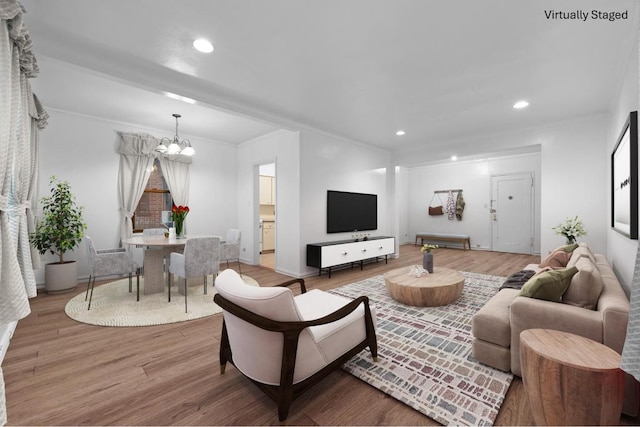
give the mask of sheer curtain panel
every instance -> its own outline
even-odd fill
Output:
[[[30,313],[28,298],[37,296],[32,257],[33,252],[28,240],[29,233],[34,230],[33,210],[37,193],[37,181],[39,129],[46,124],[46,114],[32,94],[29,79],[37,75],[38,69],[32,49],[31,39],[23,21],[24,10],[16,0],[0,0],[0,90],[0,294],[0,326],[20,320]],[[0,381],[0,425],[4,425],[7,421],[4,381]],[[40,257],[33,257],[38,265]]]

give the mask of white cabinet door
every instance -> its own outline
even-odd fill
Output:
[[[361,253],[361,258],[369,258],[382,256],[394,253],[395,250],[394,245],[394,239],[383,239],[375,240],[363,241],[360,249]]]
[[[259,189],[260,193],[259,196],[260,204],[267,205],[274,205],[274,199],[273,188],[274,186],[273,181],[273,177],[260,175],[259,178]]]
[[[262,247],[262,251],[271,251],[275,250],[275,223],[271,221],[264,221],[263,224]]]
[[[325,246],[321,249],[322,253],[321,257],[322,263],[321,267],[323,268],[327,267],[351,262],[357,259],[356,254],[357,252],[352,243],[344,243],[346,244],[341,244]]]

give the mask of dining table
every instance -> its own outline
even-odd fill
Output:
[[[169,256],[171,252],[182,252],[189,237],[175,238],[169,238],[162,235],[136,235],[123,240],[123,244],[142,247],[144,251],[144,294],[150,294],[164,292],[164,275],[165,269],[164,260],[167,260],[166,272],[169,268]]]

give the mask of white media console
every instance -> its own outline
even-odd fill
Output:
[[[377,261],[379,257],[384,257],[387,263],[387,256],[395,252],[395,241],[394,237],[371,237],[366,240],[347,240],[331,242],[316,243],[307,245],[307,266],[318,268],[320,276],[323,270],[327,271],[330,278],[332,268],[338,266],[359,263],[362,270],[364,260],[373,259]]]

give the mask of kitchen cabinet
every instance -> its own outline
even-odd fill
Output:
[[[259,175],[259,192],[260,190],[259,200],[261,205],[275,205],[275,177],[269,176]]]
[[[276,230],[274,221],[263,221],[262,234],[262,252],[275,251],[275,234]]]

